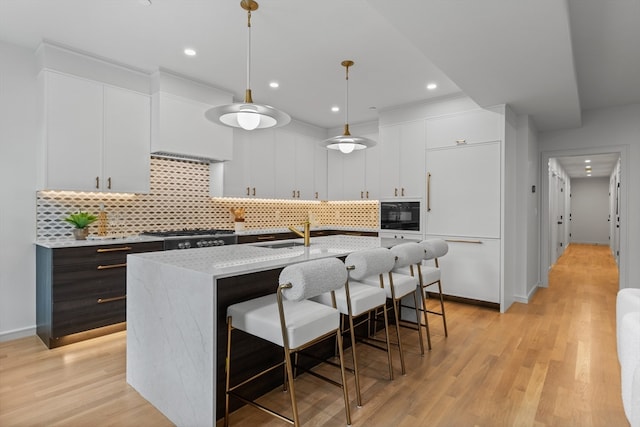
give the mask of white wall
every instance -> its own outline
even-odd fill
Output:
[[[573,178],[571,181],[571,219],[570,223],[571,243],[605,244],[609,245],[609,223],[608,219],[609,211],[609,177],[601,178]]]
[[[516,215],[518,222],[515,232],[517,241],[516,268],[516,283],[514,294],[516,301],[527,303],[535,291],[539,282],[539,243],[540,223],[539,219],[540,187],[540,178],[539,155],[537,132],[534,124],[528,116],[517,116],[517,149],[515,171],[516,187]]]
[[[640,263],[635,261],[640,258],[640,221],[636,220],[640,217],[640,169],[629,165],[640,165],[640,104],[593,110],[583,111],[583,126],[580,128],[540,133],[539,140],[542,159],[564,155],[593,154],[615,152],[621,152],[621,227],[620,250],[620,286],[640,288]]]
[[[35,153],[38,136],[36,121],[36,78],[37,70],[35,57],[31,51],[0,42],[0,341],[35,334],[35,248],[33,244],[35,237],[36,200],[35,196],[36,178],[36,162]]]

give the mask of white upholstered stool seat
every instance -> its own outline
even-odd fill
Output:
[[[388,357],[389,373],[389,378],[393,380],[393,373],[386,304],[387,297],[385,290],[380,287],[380,275],[388,274],[395,264],[395,257],[387,248],[375,248],[367,250],[357,251],[347,256],[345,263],[349,276],[344,288],[335,291],[336,308],[347,317],[349,324],[348,331],[351,338],[352,357],[353,361],[357,401],[358,406],[362,406],[362,401],[360,385],[360,376],[356,351],[356,326],[367,324],[367,334],[365,342],[378,349],[382,348],[370,342],[369,318],[360,321],[356,324],[353,318],[382,309],[385,326],[386,349]],[[332,305],[331,295],[326,293],[312,299],[327,305]],[[372,285],[362,283],[355,280],[371,275],[377,276],[377,281]]]
[[[292,348],[300,347],[321,336],[333,331],[339,327],[339,313],[336,309],[307,300],[295,302],[285,300],[283,302],[286,315],[286,323],[289,345]],[[283,337],[281,329],[276,293],[230,306],[227,311],[227,316],[233,317],[233,327],[283,347]]]
[[[281,271],[276,294],[268,295],[230,305],[227,309],[227,361],[225,395],[225,410],[224,425],[227,427],[229,422],[229,401],[232,396],[296,426],[300,426],[294,380],[294,355],[297,362],[299,352],[322,340],[335,337],[338,351],[341,376],[341,382],[337,382],[313,371],[313,375],[341,388],[343,393],[347,425],[351,424],[350,410],[340,326],[340,313],[333,305],[329,306],[308,300],[326,292],[332,294],[339,289],[343,289],[347,279],[347,273],[343,262],[336,258],[325,258],[287,266]],[[232,356],[232,332],[234,328],[271,342],[283,348],[284,354],[282,361],[235,385],[231,386]],[[287,417],[242,395],[240,390],[244,385],[281,366],[285,367],[285,388],[288,388],[292,407],[293,418]]]
[[[431,349],[431,342],[429,325],[427,317],[427,313],[438,315],[442,317],[445,338],[448,334],[441,278],[441,272],[439,264],[439,259],[448,253],[448,245],[446,241],[438,238],[422,240],[419,244],[424,248],[425,253],[424,260],[428,262],[432,261],[434,265],[421,266],[421,273],[419,291],[422,301],[422,306],[429,349]],[[435,311],[427,308],[427,302],[428,294],[426,289],[433,285],[437,285],[440,307],[440,311]]]

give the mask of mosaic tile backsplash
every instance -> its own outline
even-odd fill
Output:
[[[55,191],[37,191],[37,239],[42,240],[71,238],[73,227],[62,220],[69,214],[81,210],[98,215],[102,206],[107,216],[107,235],[131,235],[146,231],[171,230],[187,228],[209,228],[234,229],[234,224],[230,208],[245,207],[245,226],[247,230],[280,228],[303,222],[310,216],[316,219],[317,225],[377,229],[379,216],[377,201],[338,201],[334,202],[228,198],[212,198],[209,194],[209,164],[161,158],[151,158],[150,194],[126,194]],[[89,234],[98,234],[98,221],[90,226]]]

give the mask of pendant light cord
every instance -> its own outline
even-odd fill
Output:
[[[247,90],[250,91],[251,83],[250,79],[251,63],[251,10],[248,10],[247,25],[247,59],[246,72],[247,76],[246,85]],[[247,100],[245,99],[246,102],[253,102]]]

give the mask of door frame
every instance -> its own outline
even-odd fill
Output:
[[[620,157],[620,226],[621,230],[620,234],[619,289],[626,287],[628,282],[628,230],[628,217],[627,213],[628,197],[627,175],[629,168],[629,147],[624,145],[605,146],[547,151],[541,151],[540,156],[541,197],[540,202],[540,273],[540,287],[548,287],[548,274],[551,267],[551,256],[549,248],[550,217],[549,206],[549,197],[548,162],[552,158],[617,153]]]

